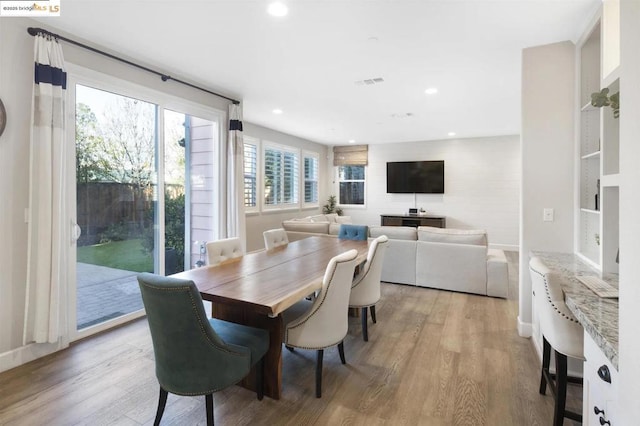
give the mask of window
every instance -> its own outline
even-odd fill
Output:
[[[318,205],[318,190],[319,162],[318,155],[313,153],[304,153],[304,204],[309,205]]]
[[[264,168],[264,180],[263,184],[264,192],[264,203],[265,207],[283,207],[299,205],[299,155],[298,151],[287,147],[265,144],[263,160]]]
[[[257,156],[258,148],[257,141],[245,136],[244,149],[244,205],[247,211],[257,210]]]
[[[338,167],[339,195],[339,205],[365,205],[365,165],[343,165]]]

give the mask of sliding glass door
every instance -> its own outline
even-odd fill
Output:
[[[219,131],[219,117],[213,114],[203,118],[189,114],[189,107],[168,109],[160,102],[152,102],[79,83],[74,85],[75,101],[75,158],[76,222],[80,231],[75,247],[75,278],[75,335],[80,337],[140,315],[142,304],[136,277],[141,271],[170,275],[193,267],[205,256],[201,247],[214,237],[214,190],[213,186]]]

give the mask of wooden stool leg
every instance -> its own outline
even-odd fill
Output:
[[[545,375],[545,371],[549,374],[550,359],[551,351],[551,347],[549,343],[543,335],[543,356],[542,363],[540,384],[539,391],[540,394],[545,395],[546,391],[547,383]]]
[[[562,426],[565,415],[567,385],[567,357],[564,355],[554,350],[555,354],[556,368],[556,397],[554,413],[554,426]]]
[[[205,395],[206,406],[206,410],[207,426],[213,426],[214,424],[214,409],[213,398],[213,394],[207,394],[209,395]]]
[[[156,426],[160,425],[160,422],[166,405],[168,394],[168,392],[161,387],[160,388],[159,399],[156,416],[154,423],[154,426]]]
[[[368,341],[368,322],[367,313],[367,309],[366,307],[361,309],[362,330],[363,336],[364,341]]]
[[[346,364],[346,361],[344,351],[344,341],[341,341],[338,345],[339,354],[341,361],[342,364]]]
[[[317,351],[317,355],[316,378],[316,396],[317,398],[321,398],[322,381],[322,374],[323,354],[323,350],[321,349]]]

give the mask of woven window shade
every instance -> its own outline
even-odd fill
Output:
[[[350,145],[346,146],[333,146],[334,159],[333,162],[334,166],[353,165],[368,165],[368,145]]]

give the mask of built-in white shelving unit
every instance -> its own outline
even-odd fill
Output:
[[[579,123],[577,143],[579,179],[578,189],[577,240],[576,252],[584,259],[603,272],[618,272],[617,257],[619,242],[619,119],[614,117],[612,107],[594,107],[591,103],[591,95],[598,92],[605,87],[609,89],[609,95],[619,92],[619,52],[619,46],[616,42],[615,25],[606,19],[613,15],[603,8],[603,12],[582,40],[578,48],[579,77],[580,81],[578,105]]]

